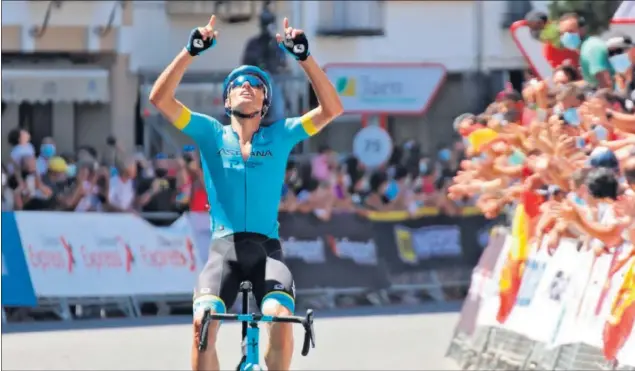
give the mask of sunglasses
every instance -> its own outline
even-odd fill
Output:
[[[259,89],[265,89],[265,84],[262,80],[257,77],[253,75],[242,75],[237,77],[237,78],[230,82],[229,87],[230,90],[236,87],[242,87],[245,83],[249,83],[252,88]]]

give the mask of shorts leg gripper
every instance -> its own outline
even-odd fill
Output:
[[[272,300],[287,308],[293,315],[295,310],[295,301],[293,297],[285,292],[279,291],[273,291],[268,294],[263,298],[261,307],[264,307],[266,302],[269,300]]]

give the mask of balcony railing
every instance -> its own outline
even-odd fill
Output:
[[[358,36],[376,36],[383,35],[385,30],[385,8],[384,1],[321,1],[319,4],[319,19],[317,33],[323,36],[353,37]]]

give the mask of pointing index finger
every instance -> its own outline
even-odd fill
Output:
[[[215,15],[212,15],[208,23],[209,28],[210,27],[214,27],[215,21]]]
[[[289,22],[287,17],[285,17],[283,21],[283,28],[286,30],[289,26]]]

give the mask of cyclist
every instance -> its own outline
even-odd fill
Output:
[[[271,85],[269,75],[255,66],[243,66],[233,70],[225,80],[223,94],[226,113],[230,116],[231,124],[224,127],[217,119],[201,114],[192,112],[175,98],[175,90],[186,70],[195,57],[216,45],[217,33],[214,29],[215,16],[212,16],[206,26],[192,30],[186,46],[158,78],[150,94],[150,100],[164,116],[196,142],[199,148],[210,207],[212,239],[208,261],[200,273],[194,297],[194,340],[192,352],[192,369],[197,370],[220,370],[215,345],[218,323],[211,323],[207,350],[198,352],[202,313],[209,308],[212,312],[223,313],[234,304],[241,280],[252,281],[254,294],[262,312],[267,315],[292,315],[294,310],[294,285],[291,273],[282,260],[281,246],[278,237],[277,214],[288,155],[296,143],[315,134],[343,112],[343,108],[336,91],[316,61],[310,56],[308,41],[302,30],[289,27],[288,19],[284,19],[284,35],[276,35],[278,44],[299,62],[312,84],[321,105],[299,118],[282,119],[266,127],[259,125],[271,102]],[[292,329],[289,324],[275,323],[269,330],[269,348],[264,356],[269,370],[289,370],[293,349]]]

